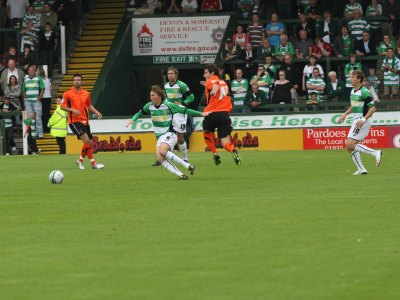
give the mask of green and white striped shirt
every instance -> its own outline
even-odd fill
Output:
[[[357,3],[354,3],[354,5],[348,4],[346,4],[344,12],[344,16],[345,16],[350,13],[354,12],[355,9],[356,11],[356,9],[361,11],[361,16],[363,13],[363,12],[361,4]]]
[[[244,100],[249,87],[249,83],[247,79],[243,78],[239,81],[236,79],[234,79],[231,83],[231,90],[233,94],[233,104],[236,105],[244,105]]]
[[[381,16],[382,14],[382,8],[381,4],[378,4],[377,6],[377,10],[370,5],[367,8],[366,12],[366,16],[370,16],[372,17],[377,16]],[[378,21],[369,21],[370,25],[372,29],[376,29],[382,27],[382,22]]]
[[[185,106],[178,105],[165,101],[158,107],[154,106],[151,102],[147,103],[142,109],[133,116],[132,121],[134,122],[138,119],[143,115],[150,115],[151,117],[155,135],[157,139],[162,135],[168,132],[174,132],[172,124],[173,114],[178,113],[187,114],[195,116],[201,116],[201,112],[183,107]]]
[[[193,94],[185,83],[179,80],[178,80],[173,84],[172,85],[168,82],[166,83],[164,87],[166,97],[166,101],[170,103],[175,103],[173,102],[177,101],[186,105],[194,101],[194,96]]]
[[[370,92],[369,91],[366,87],[362,86],[360,89],[356,90],[353,88],[350,95],[350,101],[352,109],[352,113],[354,113],[354,118],[358,118],[362,117],[366,115],[370,107],[374,106],[374,102]]]
[[[258,78],[259,79],[255,82],[259,85],[259,89],[263,91],[266,95],[268,99],[270,92],[270,88],[272,84],[272,80],[269,74],[268,73]],[[251,78],[250,82],[256,79],[256,75]],[[266,83],[269,85],[265,86],[264,84],[264,86],[261,84]]]
[[[357,70],[362,70],[362,66],[360,62],[356,62],[354,65],[350,62],[345,65],[345,68],[344,73],[346,77],[346,83],[345,81],[346,87],[352,87],[351,81],[351,77],[352,71]]]
[[[383,42],[380,43],[377,50],[378,50],[378,54],[382,54],[380,53],[386,52],[389,47],[393,49],[396,49],[395,43],[394,41],[390,41],[390,45],[387,45]]]
[[[23,91],[26,95],[26,101],[37,101],[40,93],[40,90],[45,89],[45,85],[43,80],[36,76],[32,78],[26,77],[24,83],[23,81],[22,89],[22,93]]]
[[[394,55],[392,59],[388,59],[388,57],[384,57],[382,64],[382,69],[386,71],[384,71],[384,76],[383,81],[384,85],[389,86],[394,86],[399,85],[399,74],[395,73],[390,70],[385,70],[386,65],[390,65],[390,68],[400,69],[400,60],[396,57]]]
[[[370,31],[370,26],[366,20],[360,19],[354,19],[348,22],[349,29],[350,27],[351,34],[355,39],[360,40],[362,39],[362,33],[365,31]]]
[[[307,88],[308,99],[311,99],[311,95],[312,93],[316,93],[317,95],[317,101],[319,102],[323,102],[325,99],[325,95],[324,90],[321,91]],[[317,86],[321,86],[325,87],[326,85],[325,81],[321,78],[319,77],[317,78],[313,77],[309,77],[307,81],[307,85],[311,84],[312,85]]]

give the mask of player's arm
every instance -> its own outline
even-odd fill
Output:
[[[133,116],[131,120],[129,120],[126,126],[133,125],[141,116],[150,114],[149,106],[151,105],[151,102],[149,102],[140,110]]]
[[[350,106],[346,111],[338,120],[339,123],[343,123],[347,116],[348,115],[352,112],[352,107]]]
[[[194,116],[207,116],[212,112],[201,112],[181,106],[170,103],[168,105],[173,113],[179,113],[186,114]]]
[[[186,99],[182,102],[186,105],[187,105],[192,102],[194,102],[194,95],[187,85],[185,84],[181,87],[183,94],[182,96]]]
[[[64,100],[60,107],[61,109],[62,110],[78,116],[81,115],[81,112],[78,110],[74,108],[70,107],[68,107],[68,103],[69,101],[67,91],[65,94],[64,92],[63,98]]]
[[[92,105],[91,104],[88,108],[90,112],[91,112],[97,115],[98,119],[102,119],[102,114]]]

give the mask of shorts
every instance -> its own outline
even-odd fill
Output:
[[[397,96],[399,93],[399,86],[392,86],[384,85],[384,96],[392,96],[390,95]]]
[[[69,126],[72,132],[77,135],[77,136],[79,140],[81,136],[86,133],[88,136],[90,140],[91,138],[92,140],[93,136],[91,132],[90,127],[89,125],[85,125],[79,122],[74,122],[76,123],[69,124]]]
[[[372,124],[370,119],[366,120],[362,127],[360,129],[356,124],[358,120],[359,122],[360,118],[355,118],[357,119],[354,119],[353,123],[348,133],[347,139],[348,138],[350,138],[354,140],[361,141],[365,139],[368,135]]]
[[[175,133],[171,132],[167,132],[159,137],[157,140],[156,148],[157,147],[158,147],[163,143],[164,143],[168,144],[171,150],[173,150],[178,141],[177,136]]]
[[[229,136],[233,129],[231,120],[228,112],[214,112],[203,119],[203,130],[210,131],[208,132],[213,132],[217,129],[219,138],[223,138]]]
[[[178,133],[186,133],[186,132],[187,114],[176,113],[173,117],[173,129]]]

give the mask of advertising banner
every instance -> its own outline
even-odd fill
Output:
[[[217,54],[221,44],[230,16],[198,16],[170,18],[132,18],[133,50],[133,56],[149,56],[158,55],[169,56],[165,58],[167,62],[164,62],[163,58],[159,57],[155,59],[154,63],[193,62],[200,62],[201,59],[199,55],[206,54]],[[176,58],[170,56],[178,56]]]
[[[305,150],[316,149],[345,149],[345,144],[347,137],[348,132],[349,128],[310,128],[306,129],[303,129],[303,142]],[[363,142],[366,146],[373,148],[384,148],[393,147],[393,143],[389,143],[394,139],[393,133],[390,135],[391,127],[374,126],[372,127],[368,136]]]
[[[243,150],[303,150],[302,129],[294,129],[292,130],[279,130],[269,131],[265,130],[241,131],[236,131],[232,132],[232,139],[238,149]],[[94,153],[150,153],[155,152],[156,139],[154,133],[143,133],[123,134],[111,133],[109,134],[96,134],[93,139],[93,149]],[[191,152],[203,152],[208,150],[204,140],[202,132],[193,132],[190,137],[189,148]],[[80,153],[82,146],[82,142],[77,139],[75,135],[67,135],[67,154],[76,154]],[[217,148],[223,149],[221,141],[217,137],[216,142]]]
[[[281,115],[254,115],[232,116],[231,117],[234,130],[247,130],[270,129],[284,129],[307,128],[346,127],[350,127],[354,119],[349,116],[343,124],[339,124],[338,120],[341,115],[340,113],[326,113],[324,114],[303,114]],[[141,118],[134,124],[133,128],[126,126],[128,119],[114,119],[92,120],[90,122],[91,129],[93,133],[119,132],[123,133],[142,132],[154,132],[150,118]],[[373,126],[391,126],[395,125],[400,126],[400,111],[392,112],[376,112],[373,116]],[[194,124],[197,131],[202,131],[202,117],[194,117]]]

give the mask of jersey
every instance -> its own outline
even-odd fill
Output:
[[[157,139],[164,134],[168,132],[175,132],[172,125],[174,113],[178,113],[187,114],[195,116],[201,116],[201,112],[189,109],[183,106],[178,105],[164,101],[161,105],[157,107],[150,102],[145,105],[142,109],[133,116],[132,121],[134,122],[138,119],[143,115],[150,115],[152,122],[155,134]]]
[[[166,97],[166,101],[170,103],[175,103],[173,102],[177,101],[182,104],[188,105],[190,103],[194,101],[194,96],[193,94],[185,83],[179,80],[176,81],[176,82],[171,85],[171,83],[167,82],[164,87]]]
[[[80,115],[72,114],[74,113],[69,112],[68,120],[68,124],[71,124],[79,122],[85,125],[89,125],[89,115],[88,108],[92,105],[90,95],[87,91],[81,88],[78,92],[74,86],[71,89],[63,94],[63,102],[61,106],[76,109],[80,111]]]
[[[249,87],[249,83],[247,79],[243,78],[239,81],[236,79],[231,82],[231,90],[233,94],[233,99],[234,105],[244,105],[244,100]]]
[[[204,111],[206,112],[210,111],[215,112],[227,112],[229,113],[232,109],[232,104],[229,96],[228,95],[229,90],[227,85],[225,81],[219,79],[217,75],[213,75],[208,79],[206,81],[206,86],[205,84],[206,92],[206,97],[207,105]],[[219,89],[215,95],[210,95],[210,92],[213,88],[214,84],[219,85]]]
[[[382,62],[382,69],[384,72],[384,76],[383,81],[384,85],[389,86],[398,86],[399,84],[399,76],[396,72],[392,72],[391,69],[397,69],[398,71],[400,68],[400,61],[397,57],[393,56],[392,60],[387,57],[384,58]],[[392,68],[388,70],[386,68],[387,65],[388,65]]]
[[[272,80],[268,73],[258,78],[259,79],[255,82],[259,85],[259,89],[263,91],[266,95],[268,99],[269,98],[270,92],[270,88],[272,84]],[[251,79],[251,81],[255,80],[257,78],[255,74]],[[267,85],[262,85],[263,83],[267,83]]]
[[[366,115],[369,109],[369,108],[374,106],[374,102],[370,92],[369,91],[366,87],[363,86],[357,90],[353,88],[350,95],[350,102],[352,109],[352,113],[354,113],[354,119],[359,118],[360,118]]]
[[[22,90],[26,95],[26,101],[31,101],[29,102],[37,101],[40,93],[40,90],[45,89],[45,85],[43,80],[40,77],[36,76],[32,78],[28,77],[27,76],[22,86]]]
[[[318,103],[323,102],[325,97],[325,94],[323,89],[322,91],[310,89],[308,87],[307,92],[308,96],[307,100],[311,99],[311,95],[312,93],[316,93],[317,95],[317,99]],[[318,77],[319,78],[311,77],[307,79],[307,85],[309,84],[320,87],[321,86],[325,87],[325,82],[322,78]]]
[[[351,77],[352,71],[357,70],[362,70],[362,66],[360,62],[355,62],[357,63],[353,64],[350,62],[346,64],[345,67],[344,73],[346,77],[346,83],[345,81],[346,87],[352,87],[351,81]]]

